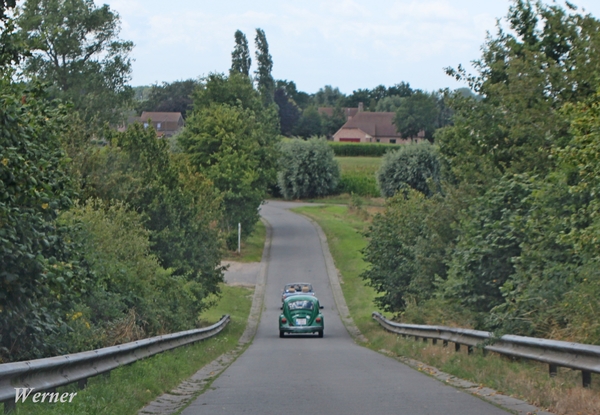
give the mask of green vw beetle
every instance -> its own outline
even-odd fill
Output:
[[[320,311],[321,307],[317,298],[311,295],[295,295],[285,299],[282,306],[283,312],[279,318],[279,336],[283,338],[285,333],[317,333],[319,337],[323,337],[324,331],[324,318]]]

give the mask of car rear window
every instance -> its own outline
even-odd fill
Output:
[[[289,301],[288,306],[290,310],[313,310],[315,304],[311,301],[305,300],[299,300],[297,301],[290,302]]]

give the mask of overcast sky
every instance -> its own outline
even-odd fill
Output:
[[[463,86],[446,75],[443,67],[465,65],[480,57],[480,47],[485,42],[486,30],[495,33],[496,19],[506,16],[511,1],[507,0],[307,0],[299,1],[277,0],[95,0],[97,4],[107,4],[120,15],[122,24],[121,38],[135,42],[132,79],[131,84],[135,86],[201,77],[211,72],[227,72],[230,66],[235,32],[238,28],[245,33],[249,42],[255,70],[254,47],[255,28],[262,28],[266,34],[274,64],[273,78],[293,80],[299,89],[312,94],[325,85],[332,85],[347,94],[358,88],[372,88],[380,84],[388,86],[404,81],[413,87],[431,91],[446,87],[454,88]],[[600,16],[600,0],[572,0],[596,17]]]

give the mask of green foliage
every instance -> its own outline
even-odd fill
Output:
[[[381,195],[374,175],[368,175],[360,173],[342,173],[337,190],[340,193],[346,193],[359,195],[365,197],[378,197]]]
[[[169,155],[166,141],[157,138],[155,131],[136,124],[123,133],[112,132],[109,144],[103,147],[90,147],[77,156],[86,160],[82,165],[81,180],[84,184],[83,196],[99,198],[107,202],[114,200],[123,201],[146,216],[145,226],[151,231],[152,250],[164,268],[171,268],[175,274],[202,285],[205,295],[218,291],[218,284],[222,279],[222,271],[219,265],[221,255],[218,231],[214,225],[221,217],[220,204],[221,200],[211,182],[194,172],[182,157],[176,158]]]
[[[235,47],[232,53],[232,64],[230,69],[230,73],[238,73],[249,77],[250,71],[251,61],[249,49],[247,39],[244,33],[237,29],[234,36],[235,38]]]
[[[523,241],[523,226],[531,207],[530,197],[535,187],[533,181],[526,176],[515,175],[503,178],[483,195],[470,201],[470,205],[459,218],[460,239],[456,245],[449,264],[448,279],[442,289],[445,297],[453,299],[472,310],[479,312],[487,312],[504,301],[501,288],[514,272],[514,259],[521,255],[521,245]]]
[[[306,139],[313,136],[320,136],[323,129],[322,123],[322,119],[316,107],[310,106],[303,111],[298,122],[293,130],[293,135],[295,135]]]
[[[377,181],[381,194],[385,197],[391,197],[400,191],[405,191],[409,188],[417,190],[427,196],[431,195],[433,191],[439,190],[441,177],[441,165],[437,148],[427,143],[402,145],[398,150],[385,154],[381,166],[377,174]]]
[[[347,122],[347,118],[344,112],[340,106],[333,107],[333,112],[331,116],[329,116],[326,114],[321,114],[321,120],[322,134],[327,137],[331,137]]]
[[[16,6],[16,0],[0,0],[0,68],[8,67],[13,64],[19,64],[26,49],[16,32],[14,21],[9,15]]]
[[[395,112],[394,123],[398,132],[404,137],[417,137],[420,132],[424,131],[425,137],[429,139],[433,138],[433,133],[438,126],[437,123],[439,114],[439,110],[436,97],[432,94],[428,94],[418,90],[414,94],[401,100],[398,107]]]
[[[56,97],[73,102],[76,108],[87,122],[95,121],[100,127],[104,122],[117,123],[122,116],[117,110],[127,106],[133,95],[131,88],[127,84],[131,70],[131,62],[128,56],[133,47],[133,42],[118,40],[119,18],[106,4],[98,8],[92,0],[26,0],[17,22],[28,47],[33,53],[26,59],[24,69],[28,76],[38,78],[49,83],[53,88],[53,93]]]
[[[600,98],[593,94],[598,85],[600,22],[590,15],[577,14],[575,8],[516,0],[508,11],[508,31],[501,30],[485,42],[482,59],[476,62],[477,75],[471,77],[461,68],[447,72],[468,83],[477,96],[460,91],[441,97],[453,110],[453,125],[437,131],[435,135],[441,154],[440,162],[448,163],[453,180],[444,184],[445,198],[438,194],[417,203],[413,191],[390,199],[402,206],[395,214],[388,212],[374,220],[369,248],[365,252],[372,265],[365,277],[382,294],[378,303],[394,311],[405,310],[412,320],[425,307],[443,303],[465,309],[465,324],[506,333],[540,336],[596,343],[600,342],[595,296],[599,293],[598,263],[600,246],[599,204],[596,190],[599,186]],[[417,221],[411,212],[427,215],[432,198],[445,208],[449,232],[433,255],[426,253],[420,258],[437,258],[438,271],[430,270],[422,280],[434,299],[412,291],[411,285],[420,272],[424,259],[418,259],[416,245],[424,240],[427,246],[436,246],[427,239],[427,235],[436,235],[436,222]]]
[[[80,251],[95,277],[88,286],[69,315],[69,324],[76,329],[65,339],[69,342],[64,347],[71,351],[85,350],[130,341],[149,336],[192,328],[196,325],[200,313],[206,305],[202,301],[206,294],[201,281],[191,280],[173,273],[174,269],[163,269],[151,248],[150,231],[144,227],[143,217],[120,202],[110,205],[98,200],[91,200],[84,206],[79,206],[62,214],[60,220],[69,226],[72,239],[82,247]]]
[[[265,105],[268,106],[272,104],[275,90],[275,82],[272,76],[273,61],[268,48],[268,44],[265,33],[262,29],[258,28],[256,30],[255,44],[256,48],[256,60],[257,64],[256,77],[257,86]]]
[[[380,157],[392,150],[397,150],[399,145],[391,144],[365,143],[350,143],[328,142],[328,144],[333,150],[335,155],[339,157],[356,157],[360,156],[371,157]]]
[[[251,234],[258,219],[258,209],[265,197],[268,186],[275,182],[276,167],[277,115],[274,106],[265,108],[262,104],[260,95],[252,87],[251,81],[245,76],[233,74],[228,77],[221,75],[211,75],[203,81],[195,97],[195,112],[188,118],[186,128],[179,138],[180,145],[189,156],[192,164],[196,169],[212,181],[217,189],[222,193],[224,212],[221,228],[226,232],[228,245],[232,250],[237,242],[237,225],[241,222],[243,239]]]
[[[61,125],[66,117],[66,108],[51,106],[44,98],[41,87],[36,84],[27,89],[11,84],[10,79],[1,78],[0,86],[0,220],[0,361],[10,356],[15,359],[37,357],[55,352],[58,346],[45,341],[44,337],[57,330],[62,323],[62,311],[74,297],[80,294],[87,277],[72,251],[77,248],[64,239],[66,229],[55,222],[60,212],[69,208],[75,195],[72,181],[65,169],[67,161],[58,139],[62,131]]]
[[[278,108],[279,119],[281,134],[287,136],[291,136],[298,121],[299,121],[301,114],[300,110],[294,101],[287,94],[284,88],[277,88],[274,95],[274,101]]]
[[[388,200],[385,212],[375,217],[367,233],[368,243],[363,251],[364,259],[372,265],[360,275],[380,296],[375,299],[375,304],[388,312],[402,312],[408,304],[417,305],[433,296],[435,289],[436,278],[443,281],[446,277],[447,271],[446,263],[448,245],[452,245],[457,231],[451,227],[455,220],[456,210],[452,204],[448,204],[439,194],[429,198],[414,190],[410,190],[404,195],[398,195]]]
[[[280,143],[280,153],[278,177],[278,184],[282,194],[287,199],[294,199],[328,195],[334,193],[338,184],[340,175],[338,163],[335,161],[333,152],[324,140],[312,139],[307,141],[299,140],[293,140]]]
[[[160,85],[156,84],[152,86],[148,92],[148,97],[135,105],[138,112],[146,111],[169,112],[181,112],[184,119],[187,115],[187,112],[192,110],[193,104],[192,95],[198,84],[196,80],[192,79],[181,81],[177,81],[170,83],[164,82]]]

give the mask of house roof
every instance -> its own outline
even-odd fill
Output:
[[[182,116],[181,112],[148,112],[144,111],[140,117],[140,121],[144,122],[150,119],[154,122],[173,122],[177,123]]]
[[[340,130],[345,129],[359,129],[373,137],[395,137],[402,138],[401,134],[397,132],[396,127],[393,123],[395,112],[363,112],[358,113],[343,125]]]
[[[334,108],[332,107],[320,107],[317,109],[319,114],[324,115],[328,115],[326,116],[332,117],[334,112]],[[359,109],[357,108],[349,108],[344,107],[342,110],[347,119],[350,117],[352,117],[357,113]]]

